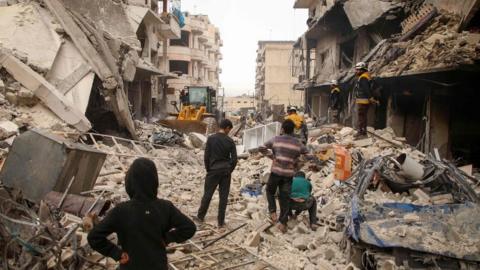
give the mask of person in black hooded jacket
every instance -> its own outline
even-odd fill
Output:
[[[103,255],[120,262],[120,270],[127,270],[139,269],[160,270],[168,269],[166,251],[166,246],[170,243],[174,242],[178,243],[186,241],[196,233],[196,226],[188,217],[183,214],[169,201],[157,198],[158,178],[156,166],[150,159],[140,158],[133,162],[126,175],[125,184],[127,193],[131,200],[121,203],[111,210],[108,214],[88,235],[88,241],[91,247]],[[116,233],[118,237],[118,245],[114,244],[106,238],[112,233]]]

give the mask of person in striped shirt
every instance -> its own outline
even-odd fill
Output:
[[[282,131],[283,135],[277,136],[268,141],[259,149],[261,153],[272,158],[273,160],[270,177],[267,184],[266,190],[267,194],[268,208],[272,221],[275,222],[279,221],[280,223],[278,227],[282,232],[286,232],[287,229],[286,224],[288,220],[288,216],[290,203],[290,196],[292,180],[297,170],[296,166],[299,158],[303,154],[308,155],[308,150],[298,139],[294,137],[294,131],[295,125],[293,121],[286,119],[282,125]],[[280,215],[277,219],[275,194],[278,189],[279,191]]]

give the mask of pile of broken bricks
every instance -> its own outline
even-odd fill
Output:
[[[458,33],[459,26],[461,23],[461,18],[456,15],[450,14],[442,10],[438,15],[428,22],[426,28],[411,39],[404,41],[397,41],[393,39],[385,43],[379,50],[369,64],[369,69],[375,76],[386,77],[394,75],[398,76],[405,72],[411,72],[434,69],[457,67],[458,65],[473,64],[480,58],[480,34],[466,31]]]

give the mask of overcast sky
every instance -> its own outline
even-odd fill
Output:
[[[306,24],[307,10],[293,10],[294,0],[182,0],[182,10],[197,14],[205,14],[209,16],[211,22],[219,27],[224,44],[222,49],[223,59],[220,64],[224,72],[219,76],[228,97],[247,93],[253,94],[255,81],[256,53],[258,40],[296,40],[307,28]]]

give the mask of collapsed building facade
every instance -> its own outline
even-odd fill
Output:
[[[169,75],[159,70],[155,56],[159,41],[180,37],[180,27],[177,18],[166,10],[168,1],[164,1],[164,12],[160,15],[156,1],[132,1],[128,4],[111,1],[55,1],[18,3],[0,8],[1,15],[2,65],[8,74],[3,78],[6,89],[6,98],[15,105],[18,94],[17,84],[20,83],[42,100],[43,104],[25,104],[39,108],[48,107],[45,114],[55,113],[51,118],[58,118],[84,132],[92,128],[101,132],[114,131],[136,138],[134,119],[150,120],[165,98],[161,91]],[[31,76],[37,79],[37,84],[27,84]],[[70,114],[84,122],[83,126],[79,128],[76,120]],[[70,113],[63,113],[62,109]],[[42,90],[43,94],[37,93]]]
[[[134,119],[150,123],[177,111],[170,106],[171,101],[177,101],[180,87],[203,84],[217,90],[219,86],[218,78],[221,40],[217,29],[208,22],[208,17],[201,15],[188,15],[187,22],[199,21],[194,25],[199,29],[193,30],[190,25],[184,26],[185,18],[176,1],[136,1],[120,2],[103,0],[95,1],[12,2],[0,8],[2,64],[6,71],[2,77],[6,98],[14,104],[36,113],[36,128],[48,127],[54,124],[43,124],[40,115],[53,121],[64,122],[82,132],[92,129],[104,133],[115,133],[136,138]],[[186,31],[192,31],[190,44],[195,44],[196,55],[203,64],[189,68],[195,71],[200,81],[185,81],[185,76],[177,72],[178,52]],[[44,90],[49,89],[43,94],[37,93],[36,84],[25,88],[26,77],[17,71],[18,67],[38,79]],[[31,100],[23,102],[19,95],[30,96]],[[65,110],[69,112],[69,119],[64,115]],[[56,104],[63,103],[66,109]],[[43,103],[38,103],[37,95]],[[203,80],[204,76],[212,80]]]
[[[377,128],[392,127],[399,136],[405,137],[409,143],[428,153],[437,149],[442,156],[453,158],[462,157],[471,162],[478,164],[479,151],[474,138],[478,138],[479,134],[475,124],[479,119],[474,110],[478,95],[474,90],[477,81],[478,63],[478,1],[363,1],[359,0],[341,1],[308,1],[296,0],[294,8],[309,9],[308,30],[298,40],[292,53],[292,72],[301,81],[294,87],[305,94],[305,106],[308,112],[320,119],[327,119],[330,80],[339,80],[343,93],[344,108],[342,120],[345,124],[356,125],[356,115],[352,92],[354,81],[353,66],[360,61],[367,62],[380,98],[380,104],[370,109],[369,125]]]

